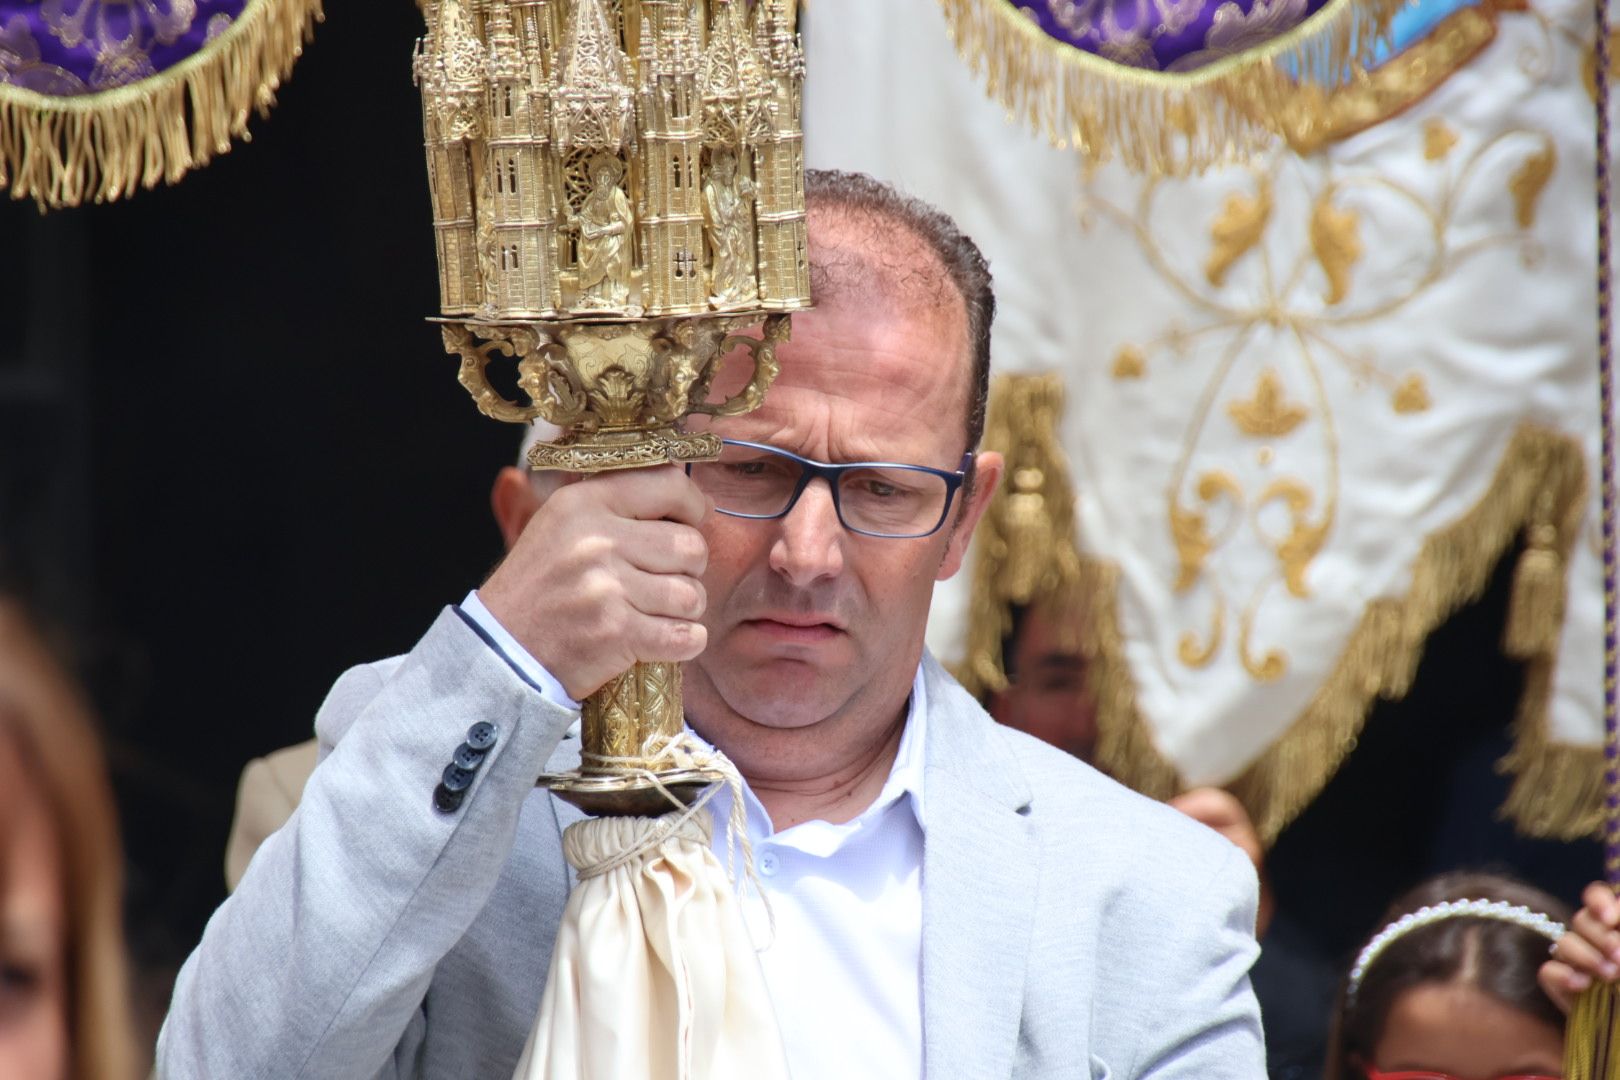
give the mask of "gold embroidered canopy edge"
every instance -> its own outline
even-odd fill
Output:
[[[322,0],[253,0],[220,36],[195,54],[152,77],[127,86],[84,95],[58,97],[0,84],[0,188],[9,187],[14,199],[33,198],[42,210],[120,199],[163,182],[171,184],[230,148],[232,138],[247,139],[250,112],[265,115],[323,13]]]
[[[1368,62],[1388,37],[1391,21],[1407,0],[1332,0],[1297,26],[1260,45],[1247,48],[1185,73],[1155,71],[1116,63],[1053,39],[1006,0],[939,0],[961,58],[987,82],[990,96],[1058,146],[1071,146],[1093,160],[1117,159],[1134,171],[1178,175],[1241,159],[1275,140],[1278,117],[1301,89],[1291,72],[1311,73],[1332,88]]]

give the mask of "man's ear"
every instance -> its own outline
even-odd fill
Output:
[[[936,580],[946,580],[958,572],[964,560],[973,532],[993,496],[1004,470],[1004,458],[999,452],[987,451],[976,456],[973,490],[954,524]]]
[[[510,550],[532,516],[540,507],[542,500],[525,472],[513,466],[501,468],[496,477],[490,495],[493,515],[502,535],[505,548]]]

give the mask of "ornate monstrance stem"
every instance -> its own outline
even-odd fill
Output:
[[[462,355],[460,379],[485,415],[515,423],[541,418],[569,427],[563,439],[535,444],[529,454],[532,467],[588,473],[715,458],[721,446],[715,435],[681,432],[679,422],[691,414],[734,415],[756,408],[777,372],[776,346],[789,335],[788,315],[767,315],[760,337],[735,333],[756,323],[756,315],[704,315],[633,323],[495,324],[449,321],[442,325],[447,350]],[[575,773],[542,776],[539,781],[590,813],[652,816],[669,810],[671,798],[687,803],[721,775],[710,770],[681,768],[661,752],[683,729],[680,664],[643,662],[611,680],[582,703],[582,767]],[[723,359],[739,353],[752,358],[752,375],[741,390],[719,404],[703,400]],[[485,374],[495,353],[516,357],[520,385],[531,401],[521,406],[496,393]]]
[[[788,313],[808,306],[801,116],[803,66],[791,0],[424,0],[427,30],[417,54],[440,274],[443,343],[462,360],[460,379],[484,414],[506,422],[550,421],[566,433],[531,450],[532,467],[586,473],[714,458],[721,447],[716,436],[683,430],[690,414],[731,415],[757,408],[776,373],[775,347],[789,335]],[[583,706],[582,765],[576,773],[540,778],[562,797],[595,814],[659,814],[672,799],[689,800],[719,775],[679,766],[666,749],[683,728],[680,666],[640,663],[590,696]],[[752,374],[741,390],[718,404],[707,400],[720,365],[732,353],[752,360]],[[493,389],[485,371],[496,355],[515,361],[523,403]]]

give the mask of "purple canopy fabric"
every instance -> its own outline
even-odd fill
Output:
[[[175,182],[244,135],[252,112],[265,112],[321,15],[321,0],[0,0],[0,186],[17,198],[33,197],[42,209],[121,198],[142,187]]]
[[[1055,41],[1109,61],[1144,70],[1178,73],[1189,72],[1219,60],[1268,43],[1293,30],[1327,4],[1328,0],[989,0],[1014,6]]]
[[[245,7],[248,0],[0,0],[0,82],[51,96],[71,96],[115,88],[155,76],[191,56],[224,33]]]

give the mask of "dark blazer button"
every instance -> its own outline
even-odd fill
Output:
[[[452,791],[441,784],[434,790],[433,803],[435,809],[442,813],[448,814],[453,813],[460,807],[464,798],[464,791]]]
[[[453,763],[445,767],[442,776],[442,787],[452,793],[459,795],[469,788],[475,775],[472,770],[462,768]]]
[[[455,766],[467,770],[477,770],[484,761],[486,754],[476,750],[464,742],[455,752],[452,760]]]
[[[466,745],[471,749],[480,753],[489,751],[497,742],[498,732],[496,725],[487,722],[479,722],[471,726],[467,732]]]

